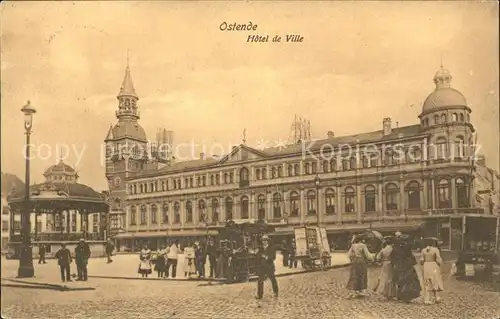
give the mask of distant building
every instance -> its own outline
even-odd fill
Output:
[[[487,214],[500,215],[500,173],[486,166],[486,160],[483,156],[479,156],[475,166],[474,179],[475,197],[476,205],[482,208]]]
[[[126,233],[116,235],[117,245],[136,249],[145,242],[157,246],[170,237],[203,237],[210,230],[221,226],[229,219],[263,219],[276,226],[275,238],[291,238],[294,227],[307,224],[319,224],[326,227],[330,239],[336,241],[339,247],[346,246],[350,234],[372,228],[386,234],[400,231],[425,236],[441,237],[444,248],[455,249],[459,247],[463,215],[488,213],[476,202],[474,165],[473,125],[470,121],[471,110],[462,94],[451,86],[451,73],[441,66],[433,78],[435,88],[424,101],[418,124],[402,127],[394,127],[390,118],[383,118],[380,130],[337,137],[330,131],[324,139],[259,150],[241,144],[221,158],[206,157],[203,153],[198,160],[175,162],[166,167],[138,166],[132,172],[125,163],[119,173],[115,168],[114,174],[122,174],[120,188]],[[143,135],[131,137],[138,143],[142,141]]]

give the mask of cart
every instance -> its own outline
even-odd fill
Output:
[[[331,265],[331,258],[330,249],[327,238],[326,228],[320,227],[312,227],[307,226],[295,228],[295,241],[296,245],[295,258],[300,261],[303,268],[309,271],[318,269],[325,270]]]
[[[260,237],[264,234],[270,233],[274,231],[274,227],[267,225],[264,221],[244,220],[238,221],[229,221],[219,234],[219,244],[220,258],[222,259],[223,277],[228,283],[248,281],[251,276],[257,275],[257,260],[256,255],[260,241]]]

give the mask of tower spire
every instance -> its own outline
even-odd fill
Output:
[[[138,100],[139,99],[135,91],[135,88],[132,80],[129,62],[129,50],[127,50],[127,59],[125,73],[124,79],[122,83],[118,97],[119,98],[123,96],[127,96],[135,98]]]

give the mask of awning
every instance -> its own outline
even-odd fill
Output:
[[[136,232],[130,233],[132,232],[123,233],[119,234],[114,237],[116,239],[142,238],[155,238],[164,237],[168,238],[177,237],[184,237],[207,236],[214,236],[218,235],[218,231],[212,230],[207,231],[205,230],[177,230],[173,231],[145,232]]]
[[[385,223],[378,224],[372,223],[371,228],[367,224],[363,224],[343,225],[336,226],[334,225],[327,227],[327,232],[330,234],[340,233],[347,232],[354,232],[363,231],[371,229],[379,232],[391,232],[402,231],[400,232],[416,230],[423,227],[426,222],[422,222],[410,223],[399,223],[383,224]]]

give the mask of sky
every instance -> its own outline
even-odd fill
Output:
[[[28,99],[37,110],[34,119],[32,139],[35,158],[31,161],[31,182],[42,182],[45,168],[60,161],[57,146],[68,145],[70,154],[64,154],[65,162],[77,168],[81,182],[100,190],[107,188],[101,156],[103,142],[110,125],[116,123],[117,98],[129,54],[129,62],[136,91],[139,96],[140,123],[152,140],[158,128],[173,129],[176,143],[193,141],[201,145],[223,145],[225,150],[241,142],[244,128],[248,145],[255,147],[260,140],[288,139],[294,114],[305,117],[311,122],[313,138],[324,138],[329,130],[339,136],[382,129],[383,117],[391,117],[393,125],[416,125],[423,101],[434,89],[433,77],[442,62],[453,76],[452,86],[464,94],[472,111],[471,118],[488,165],[499,170],[499,81],[498,6],[497,2],[283,2],[145,2],[8,2],[0,3],[1,45],[1,95],[2,171],[15,174],[24,179],[25,164],[23,154],[25,139],[21,108]],[[305,39],[299,43],[247,43],[247,37],[252,34],[272,37],[298,33]],[[258,25],[255,31],[220,31],[222,22]]]

